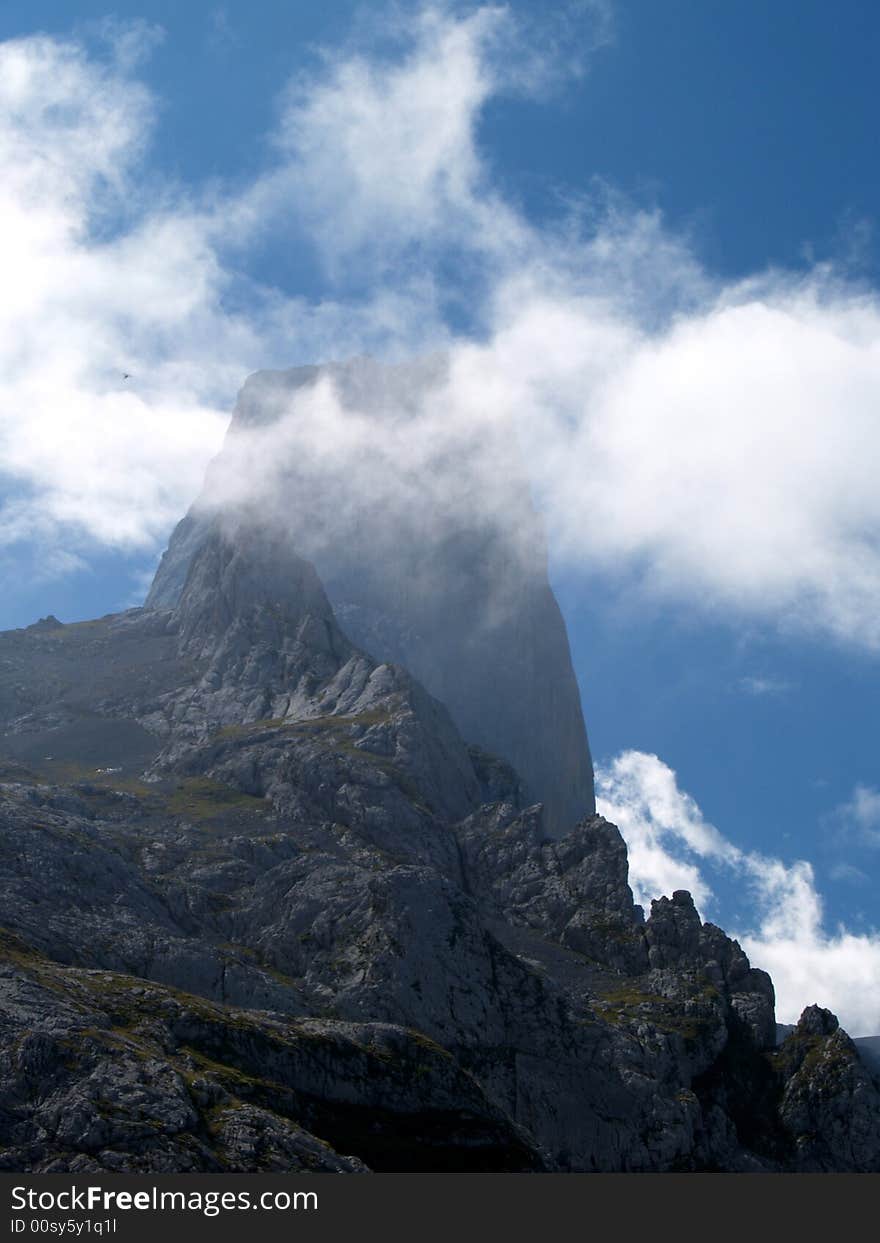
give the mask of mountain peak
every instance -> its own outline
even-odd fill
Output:
[[[209,469],[204,492],[173,534],[146,602],[150,608],[176,606],[191,562],[219,517],[232,522],[242,510],[270,526],[315,567],[346,638],[378,661],[403,666],[446,706],[464,739],[508,761],[523,779],[532,799],[543,803],[548,831],[560,836],[595,809],[592,764],[564,621],[547,578],[546,546],[512,429],[489,420],[454,415],[447,361],[440,355],[392,365],[365,358],[252,375],[242,388],[224,449]]]

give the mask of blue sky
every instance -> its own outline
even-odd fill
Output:
[[[135,604],[173,521],[195,493],[241,379],[256,366],[282,366],[365,349],[396,356],[449,343],[488,369],[542,356],[514,378],[525,400],[550,393],[559,410],[527,431],[547,512],[555,583],[565,613],[605,799],[643,854],[645,887],[698,874],[705,915],[742,934],[753,956],[782,979],[786,1005],[830,998],[854,1029],[873,1030],[880,1016],[854,999],[880,985],[877,888],[880,827],[876,741],[880,518],[872,487],[878,428],[877,92],[870,60],[880,34],[880,13],[872,3],[740,0],[436,7],[426,26],[417,4],[121,3],[5,2],[0,17],[12,82],[26,67],[31,85],[3,96],[4,160],[22,176],[6,180],[6,309],[15,342],[0,359],[0,564],[5,572],[0,627],[23,625],[50,611],[69,621]],[[345,149],[354,97],[374,108],[384,143]],[[438,91],[433,110],[404,126],[385,85],[398,73],[402,99]],[[565,341],[601,361],[573,369],[553,353]],[[776,889],[760,888],[756,855],[779,863]],[[772,908],[789,904],[798,918],[773,924]],[[696,829],[715,825],[730,849]]]

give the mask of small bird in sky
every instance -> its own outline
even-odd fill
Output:
[[[130,373],[123,373],[123,377],[122,375],[123,380],[127,380],[133,377],[131,375]]]

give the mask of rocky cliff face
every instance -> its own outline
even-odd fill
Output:
[[[506,430],[483,421],[460,426],[443,407],[444,366],[437,360],[392,367],[359,358],[346,363],[253,375],[242,389],[224,450],[209,472],[204,494],[174,533],[147,600],[149,608],[175,606],[189,566],[216,514],[254,508],[316,566],[342,629],[352,641],[379,661],[403,665],[447,707],[464,739],[508,760],[524,779],[533,800],[544,802],[547,830],[557,836],[595,809],[591,761],[564,623],[547,579],[546,550],[514,441]]]
[[[686,892],[655,902],[648,918],[632,902],[624,843],[615,827],[591,814],[555,841],[508,763],[466,743],[443,706],[400,666],[378,663],[345,636],[313,567],[261,523],[214,521],[199,540],[174,608],[137,610],[78,625],[43,624],[0,637],[0,889],[4,896],[0,957],[0,1168],[19,1170],[811,1170],[880,1168],[880,1089],[833,1016],[813,1008],[777,1049],[771,982],[720,929],[702,922]]]

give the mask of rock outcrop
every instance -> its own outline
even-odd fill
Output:
[[[255,374],[242,388],[224,450],[209,471],[203,495],[175,530],[146,602],[151,609],[176,606],[191,562],[217,514],[253,509],[316,565],[343,632],[378,661],[403,665],[446,706],[464,739],[508,760],[523,778],[534,801],[542,801],[548,832],[558,836],[595,809],[591,761],[564,622],[547,578],[546,550],[514,439],[507,428],[457,419],[443,407],[445,375],[441,359],[394,367],[358,358],[347,363]]]
[[[806,1008],[795,1028],[774,1056],[775,1068],[783,1086],[779,1111],[782,1125],[794,1144],[794,1167],[805,1172],[825,1172],[844,1169],[856,1172],[878,1172],[877,1134],[880,1129],[880,1096],[875,1079],[860,1057],[855,1044],[839,1026],[837,1018],[827,1010],[815,1005]]]
[[[0,635],[0,889],[4,896],[0,958],[0,1159],[5,1169],[67,1171],[459,1169],[464,1170],[808,1170],[880,1168],[880,1091],[828,1013],[808,1011],[797,1030],[776,1049],[772,984],[719,928],[703,923],[686,892],[655,902],[647,919],[629,891],[625,846],[616,828],[593,814],[554,840],[520,778],[503,760],[465,743],[446,709],[405,670],[360,651],[340,628],[317,574],[271,526],[239,517],[204,530],[173,608],[136,610],[78,625],[41,625]]]

